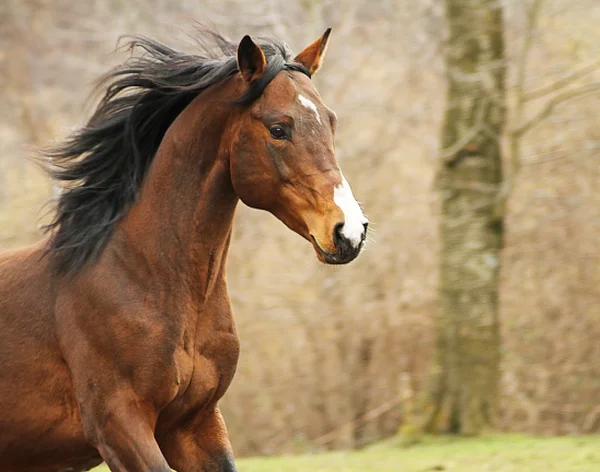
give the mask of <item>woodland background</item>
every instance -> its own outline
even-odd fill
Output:
[[[311,247],[269,215],[240,206],[229,261],[229,283],[243,350],[236,379],[221,405],[237,455],[301,452],[320,448],[357,447],[386,436],[415,429],[431,374],[438,307],[439,203],[434,178],[440,155],[440,139],[446,86],[442,53],[447,38],[443,2],[436,0],[290,0],[285,2],[228,0],[104,0],[0,0],[0,248],[24,245],[40,238],[39,225],[47,220],[54,189],[46,177],[27,159],[36,149],[61,139],[88,117],[94,102],[85,102],[97,77],[127,57],[126,51],[113,51],[121,34],[145,34],[185,50],[194,51],[194,21],[212,24],[236,41],[246,33],[282,37],[297,52],[332,25],[333,34],[323,68],[314,79],[323,99],[339,116],[337,147],[340,164],[375,229],[366,252],[350,266],[330,267],[317,263]],[[498,429],[549,434],[600,433],[600,120],[597,111],[600,107],[600,4],[595,0],[504,0],[507,82],[505,165],[513,169],[506,209],[499,296],[502,348]],[[540,118],[521,139],[519,169],[509,163],[511,133],[530,118]]]

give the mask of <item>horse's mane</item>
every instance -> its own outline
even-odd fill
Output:
[[[87,124],[60,145],[46,153],[50,163],[45,166],[50,175],[64,187],[57,199],[55,217],[45,230],[52,232],[48,249],[56,273],[74,273],[98,256],[107,242],[117,221],[125,214],[136,197],[149,167],[166,131],[176,118],[193,99],[212,85],[219,83],[234,75],[238,70],[236,59],[237,45],[212,30],[203,30],[199,39],[200,53],[191,55],[178,52],[160,43],[145,37],[133,37],[128,44],[131,54],[129,59],[102,78],[98,86],[104,90],[102,98]],[[271,80],[283,69],[294,69],[310,75],[300,64],[290,62],[290,49],[283,43],[273,39],[262,38],[258,43],[265,55],[268,63],[265,73],[249,87],[244,94],[231,102],[238,105],[249,104],[261,95]],[[211,38],[217,47],[211,47]]]

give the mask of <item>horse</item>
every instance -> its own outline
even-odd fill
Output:
[[[114,472],[228,472],[236,471],[228,435],[218,404],[234,377],[239,354],[239,344],[227,289],[226,262],[234,213],[239,200],[251,207],[269,212],[312,245],[318,260],[327,264],[345,264],[356,258],[363,247],[369,224],[336,160],[334,145],[336,114],[325,105],[310,79],[322,65],[331,29],[293,58],[288,47],[280,40],[245,37],[237,44],[214,31],[203,31],[197,54],[181,53],[147,37],[130,37],[131,56],[102,79],[98,105],[85,125],[45,155],[48,170],[61,186],[53,219],[43,240],[31,246],[3,252],[0,256],[0,469],[4,472],[84,471],[104,462]]]

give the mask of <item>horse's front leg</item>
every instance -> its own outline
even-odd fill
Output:
[[[178,472],[236,472],[232,451],[224,421],[217,406],[207,415],[199,415],[197,419],[188,423],[185,427],[169,433],[167,440],[161,446],[170,467]]]
[[[82,410],[82,419],[87,440],[98,449],[100,454],[112,472],[172,472],[154,437],[153,425],[155,421],[155,415],[147,405],[132,398],[109,398],[100,403],[100,407],[94,409],[92,404]]]

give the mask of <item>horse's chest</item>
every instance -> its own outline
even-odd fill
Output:
[[[239,355],[239,341],[234,330],[221,331],[215,330],[203,330],[200,327],[193,341],[179,349],[179,353],[176,357],[179,389],[179,396],[188,405],[207,405],[217,401],[225,392],[230,384],[236,369]]]

